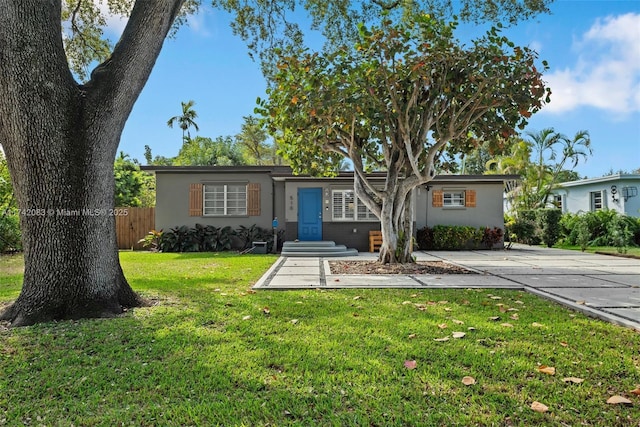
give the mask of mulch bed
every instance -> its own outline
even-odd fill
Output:
[[[420,262],[409,264],[383,264],[373,261],[328,261],[332,274],[377,274],[386,275],[401,274],[405,275],[426,274],[438,275],[447,274],[477,274],[476,272],[454,265],[439,261]]]

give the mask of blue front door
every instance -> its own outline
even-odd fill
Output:
[[[300,188],[298,191],[298,239],[302,241],[318,241],[322,239],[322,188]]]

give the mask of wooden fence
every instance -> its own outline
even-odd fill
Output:
[[[151,207],[146,208],[132,207],[122,207],[115,210],[119,213],[116,217],[116,228],[118,249],[141,249],[142,245],[137,242],[146,236],[148,232],[155,228],[155,208]]]

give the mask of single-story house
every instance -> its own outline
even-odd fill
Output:
[[[640,217],[640,174],[616,174],[608,176],[574,181],[562,183],[552,190],[552,203],[562,209],[562,213],[576,213],[610,209],[629,216]]]
[[[294,175],[288,166],[142,166],[143,170],[154,172],[156,177],[155,228],[167,230],[182,225],[192,227],[196,224],[237,227],[254,225],[271,230],[273,218],[278,218],[278,230],[284,230],[284,240],[316,241],[328,240],[367,252],[369,231],[380,229],[379,220],[354,196],[352,172],[342,172],[337,177],[323,178]],[[514,175],[439,175],[427,184],[415,189],[416,230],[425,226],[444,225],[465,225],[477,227],[504,227],[502,200],[505,182],[520,178]],[[370,176],[384,185],[384,174],[374,174]]]

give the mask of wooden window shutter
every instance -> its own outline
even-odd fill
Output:
[[[474,190],[466,190],[465,193],[465,206],[468,207],[476,207],[476,191]]]
[[[261,190],[260,183],[249,183],[247,186],[247,214],[250,216],[261,216],[261,205],[260,201],[261,195]]]
[[[443,191],[441,190],[433,190],[432,193],[432,206],[435,207],[443,207]]]
[[[189,216],[203,216],[203,184],[199,183],[194,184],[190,184],[189,193]]]

